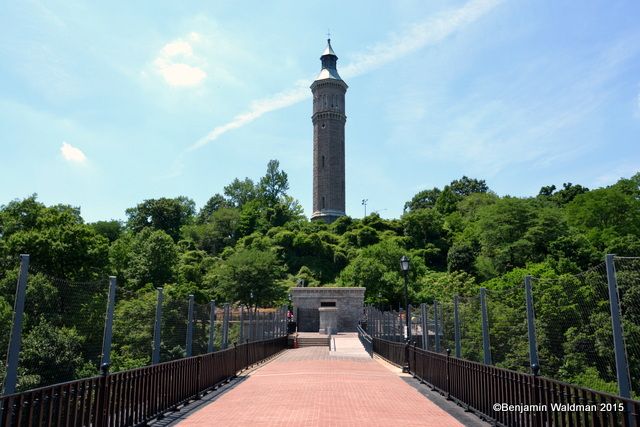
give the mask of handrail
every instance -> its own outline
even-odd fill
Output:
[[[372,359],[373,357],[374,347],[373,342],[373,338],[362,328],[360,324],[358,324],[357,327],[358,336],[362,344],[365,349],[369,354]]]
[[[287,347],[287,336],[236,345],[225,350],[110,374],[63,383],[14,394],[0,396],[0,426],[19,426],[90,425],[97,427],[141,425],[155,419],[169,410],[192,400],[198,399],[202,394],[235,376],[240,371],[270,358]]]
[[[523,373],[450,356],[450,352],[443,354],[421,349],[417,345],[394,342],[374,337],[374,351],[391,362],[400,366],[408,364],[410,373],[454,401],[499,425],[511,426],[570,425],[600,425],[640,427],[640,401],[633,400],[536,375]]]

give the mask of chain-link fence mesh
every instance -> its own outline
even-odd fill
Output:
[[[617,392],[612,326],[608,290],[606,267],[604,263],[578,275],[565,275],[551,279],[532,278],[532,283],[536,330],[541,371],[543,375],[595,389],[604,391]]]
[[[52,276],[32,264],[29,268],[26,283],[16,390],[21,391],[97,375],[103,358],[103,345],[107,307],[109,299],[110,279],[106,278],[90,281],[74,281]],[[117,372],[151,364],[158,297],[158,291],[144,288],[135,292],[116,285],[110,351],[110,372]],[[223,348],[224,324],[228,325],[226,339],[227,347],[237,342],[255,341],[287,334],[285,312],[282,308],[273,309],[228,307],[226,323],[224,307],[218,306],[215,313],[213,351]],[[165,292],[162,304],[160,362],[178,359],[186,356],[189,306],[189,297],[177,295],[172,290]],[[0,295],[3,303],[0,313],[4,333],[0,334],[0,382],[4,384],[6,373],[6,363],[13,318],[13,306],[4,301],[14,301],[19,272],[17,268],[3,273]],[[211,305],[194,303],[193,308],[191,355],[205,354],[210,350]]]
[[[451,355],[455,355],[455,336],[454,313],[454,306],[453,301],[444,301],[442,302],[438,302],[438,308],[439,314],[438,321],[441,352],[446,352],[447,348],[451,351]]]
[[[22,329],[22,338],[17,381],[17,391],[73,380],[79,378],[96,375],[99,368],[102,351],[102,340],[107,297],[109,284],[107,279],[91,281],[71,281],[49,275],[32,265],[29,269],[26,291]]]
[[[614,261],[616,272],[622,322],[623,335],[629,367],[630,381],[632,389],[636,396],[640,396],[640,258],[636,257],[615,257]]]
[[[183,297],[178,297],[169,295],[165,295],[162,310],[162,322],[160,354],[160,361],[164,362],[178,359],[186,356],[186,343],[188,310],[188,299]]]
[[[136,293],[117,286],[112,332],[111,366],[110,371],[115,372],[145,366],[151,363],[152,346],[156,304],[156,291],[143,291]]]
[[[479,296],[471,297],[460,297],[459,302],[459,306],[461,345],[461,352],[462,358],[473,361],[479,362],[483,361],[482,333],[480,300]]]
[[[422,336],[421,325],[421,316],[420,305],[416,306],[411,306],[410,320],[411,334],[411,338],[419,344],[417,345],[421,345]]]
[[[523,372],[530,372],[529,361],[529,353],[526,316],[526,302],[524,286],[520,285],[501,289],[486,289],[486,299],[490,347],[493,365]]]
[[[201,304],[195,303],[193,311],[193,321],[192,344],[192,356],[204,354],[208,353],[210,325],[211,304]]]

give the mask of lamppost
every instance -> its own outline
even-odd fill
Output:
[[[410,263],[408,258],[404,254],[400,260],[400,266],[404,276],[404,291],[405,313],[406,333],[405,356],[405,363],[403,367],[403,372],[409,372],[409,357],[408,357],[410,337],[410,326],[409,319],[410,315],[408,301],[408,272],[410,267]]]
[[[405,313],[407,333],[406,332],[407,338],[410,338],[409,310],[408,299],[408,272],[410,268],[410,264],[409,260],[406,256],[402,256],[400,263],[401,269],[403,273],[404,279],[404,299]]]

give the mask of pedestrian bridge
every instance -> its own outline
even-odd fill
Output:
[[[104,375],[0,397],[0,426],[72,426],[199,425],[270,426],[379,425],[438,426],[483,425],[483,420],[499,425],[516,426],[640,426],[640,402],[582,388],[535,375],[511,371],[422,349],[413,342],[400,342],[373,337],[360,327],[357,333],[332,335],[329,346],[288,349],[288,336],[241,344],[219,351],[112,374],[105,370]],[[556,410],[554,405],[566,405],[567,410]]]

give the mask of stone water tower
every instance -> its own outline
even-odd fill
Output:
[[[348,86],[338,74],[336,62],[338,58],[333,50],[329,38],[327,46],[321,56],[322,68],[318,76],[311,86],[313,97],[313,112],[312,119],[314,132],[313,137],[313,210],[311,220],[322,220],[329,223],[345,215],[345,124],[346,120],[345,109],[345,96]]]

